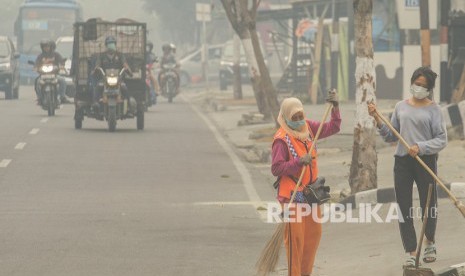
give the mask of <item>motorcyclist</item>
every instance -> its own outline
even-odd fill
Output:
[[[176,90],[178,93],[180,84],[179,71],[180,65],[177,61],[175,56],[176,52],[176,47],[175,45],[171,43],[172,44],[164,44],[162,47],[163,55],[161,58],[160,64],[161,70],[159,76],[159,80],[161,87],[164,87],[165,82],[164,77],[165,69],[163,69],[165,63],[166,64],[174,63],[176,64],[176,68],[175,72],[177,76],[176,79]]]
[[[64,65],[65,61],[59,53],[55,51],[56,45],[54,41],[50,39],[40,41],[40,45],[42,52],[36,59],[35,64],[35,70],[37,71],[45,64],[52,64],[57,67],[61,70],[64,70]],[[58,94],[60,95],[60,99],[61,103],[70,103],[70,101],[66,98],[65,94],[66,90],[66,82],[64,77],[57,75],[58,85]],[[41,91],[36,86],[36,90],[37,100],[40,105],[42,98]]]
[[[102,68],[105,72],[109,69],[115,69],[119,71],[123,69],[123,68],[127,69],[127,73],[131,75],[131,71],[129,66],[124,55],[116,50],[116,38],[113,36],[108,36],[105,40],[105,44],[106,50],[98,55],[95,63],[94,74],[96,73],[98,68]],[[94,93],[93,97],[94,101],[94,104],[98,104],[98,102],[102,97],[103,89],[97,89],[94,89]],[[126,85],[123,82],[121,85],[122,92],[124,95],[127,91]]]
[[[156,104],[156,100],[160,90],[157,79],[154,74],[153,71],[154,63],[158,61],[158,59],[152,51],[154,46],[152,42],[151,41],[147,41],[146,46],[146,57],[147,79],[150,83],[151,97],[152,104]]]

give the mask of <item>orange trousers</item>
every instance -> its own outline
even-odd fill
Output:
[[[301,222],[290,222],[286,223],[286,227],[284,233],[284,242],[287,250],[288,270],[288,275],[292,276],[311,275],[317,251],[321,239],[322,231],[322,225],[313,219],[313,215],[314,209],[311,209],[312,213],[307,216],[303,216]],[[316,210],[319,218],[321,218],[321,211],[319,207]]]

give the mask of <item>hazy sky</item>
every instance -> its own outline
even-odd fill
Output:
[[[113,20],[124,17],[147,23],[147,27],[150,33],[149,37],[156,42],[159,40],[155,33],[157,33],[156,28],[157,25],[155,16],[146,12],[142,7],[143,1],[139,0],[78,0],[82,6],[85,20],[94,17],[100,17],[107,20]],[[25,1],[23,0],[0,0],[0,16],[1,20],[0,29],[0,35],[4,35],[13,36],[13,28],[18,12],[19,5]]]

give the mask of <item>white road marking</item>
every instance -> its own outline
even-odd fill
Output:
[[[203,114],[192,104],[182,95],[180,95],[190,106],[194,111],[206,124],[215,137],[218,142],[229,156],[240,175],[243,181],[243,185],[249,198],[250,202],[262,202],[253,184],[251,175],[243,163],[224,138],[223,138],[209,118],[208,118]],[[258,207],[257,205],[254,206]]]
[[[192,204],[199,206],[223,206],[227,205],[232,206],[237,206],[250,205],[254,206],[261,205],[266,205],[269,203],[275,203],[273,202],[261,202],[243,201],[237,201],[235,202],[195,202]]]
[[[5,168],[10,164],[12,160],[10,159],[3,159],[0,163],[0,168]]]
[[[43,123],[47,123],[49,119],[48,118],[44,118],[39,122]]]
[[[22,142],[20,143],[18,143],[15,147],[16,150],[23,150],[26,145],[26,143]]]
[[[41,130],[37,128],[32,129],[29,133],[31,135],[35,135]]]

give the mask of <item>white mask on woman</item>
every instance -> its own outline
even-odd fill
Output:
[[[425,98],[428,97],[430,92],[429,92],[427,88],[413,84],[412,84],[410,88],[410,91],[411,93],[415,98],[420,100]]]

